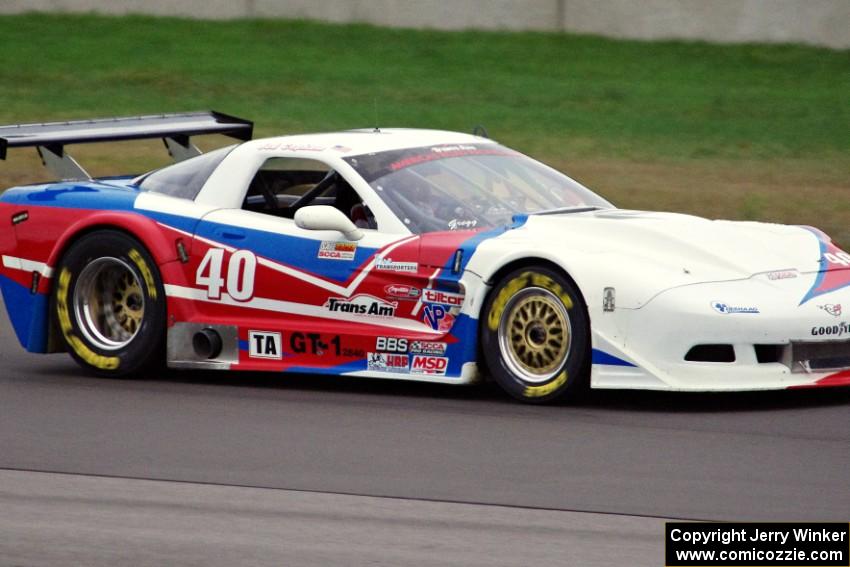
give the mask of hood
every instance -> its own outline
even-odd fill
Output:
[[[821,242],[822,234],[813,229],[765,223],[711,220],[689,215],[613,209],[571,214],[530,215],[524,224],[482,244],[480,262],[473,262],[472,271],[486,278],[494,271],[487,267],[526,256],[530,250],[563,266],[585,288],[601,292],[603,287],[612,286],[624,291],[624,305],[639,306],[661,291],[684,285],[747,279],[759,274],[767,274],[767,281],[791,279],[800,282],[812,277],[796,278],[801,274],[818,272],[827,245]]]
[[[530,216],[523,229],[534,236],[554,239],[566,249],[581,249],[592,253],[623,255],[656,267],[690,272],[691,280],[713,281],[748,278],[755,274],[783,270],[796,270],[800,272],[814,272],[820,268],[821,248],[818,236],[813,231],[800,227],[764,223],[715,220],[682,214],[619,210],[615,209],[575,214]]]

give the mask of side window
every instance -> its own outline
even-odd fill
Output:
[[[141,189],[187,199],[193,199],[197,196],[204,184],[223,160],[237,145],[230,145],[160,169],[144,177],[140,184]]]
[[[356,192],[345,179],[320,161],[302,158],[275,157],[267,159],[257,172],[249,186],[242,208],[248,210],[291,219],[299,208],[310,205],[330,205],[340,210],[361,228],[376,228],[374,217]]]

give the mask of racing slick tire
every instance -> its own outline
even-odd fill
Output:
[[[102,376],[119,377],[133,376],[145,369],[163,363],[166,320],[166,298],[156,263],[141,243],[124,233],[113,230],[100,230],[81,237],[64,255],[55,273],[51,309],[55,324],[69,353],[84,368]]]
[[[521,401],[531,403],[545,403],[568,395],[573,396],[586,388],[590,360],[589,337],[589,320],[584,300],[574,284],[558,272],[542,266],[531,266],[515,270],[499,281],[491,291],[482,310],[481,343],[484,359],[493,378],[508,394]]]

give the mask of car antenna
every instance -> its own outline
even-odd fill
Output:
[[[377,98],[373,96],[373,101],[375,124],[373,132],[376,133],[380,133],[380,129],[378,125],[379,124],[378,119],[378,111]]]
[[[479,124],[479,125],[474,126],[472,134],[476,136],[480,136],[488,139],[490,138],[488,133],[485,127],[484,126]]]

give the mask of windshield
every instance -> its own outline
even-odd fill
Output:
[[[613,208],[611,204],[570,178],[524,155],[499,145],[487,144],[441,145],[390,151],[351,157],[345,159],[372,187],[399,218],[415,233],[503,226],[510,223],[513,215],[553,212],[585,211],[600,208]]]

